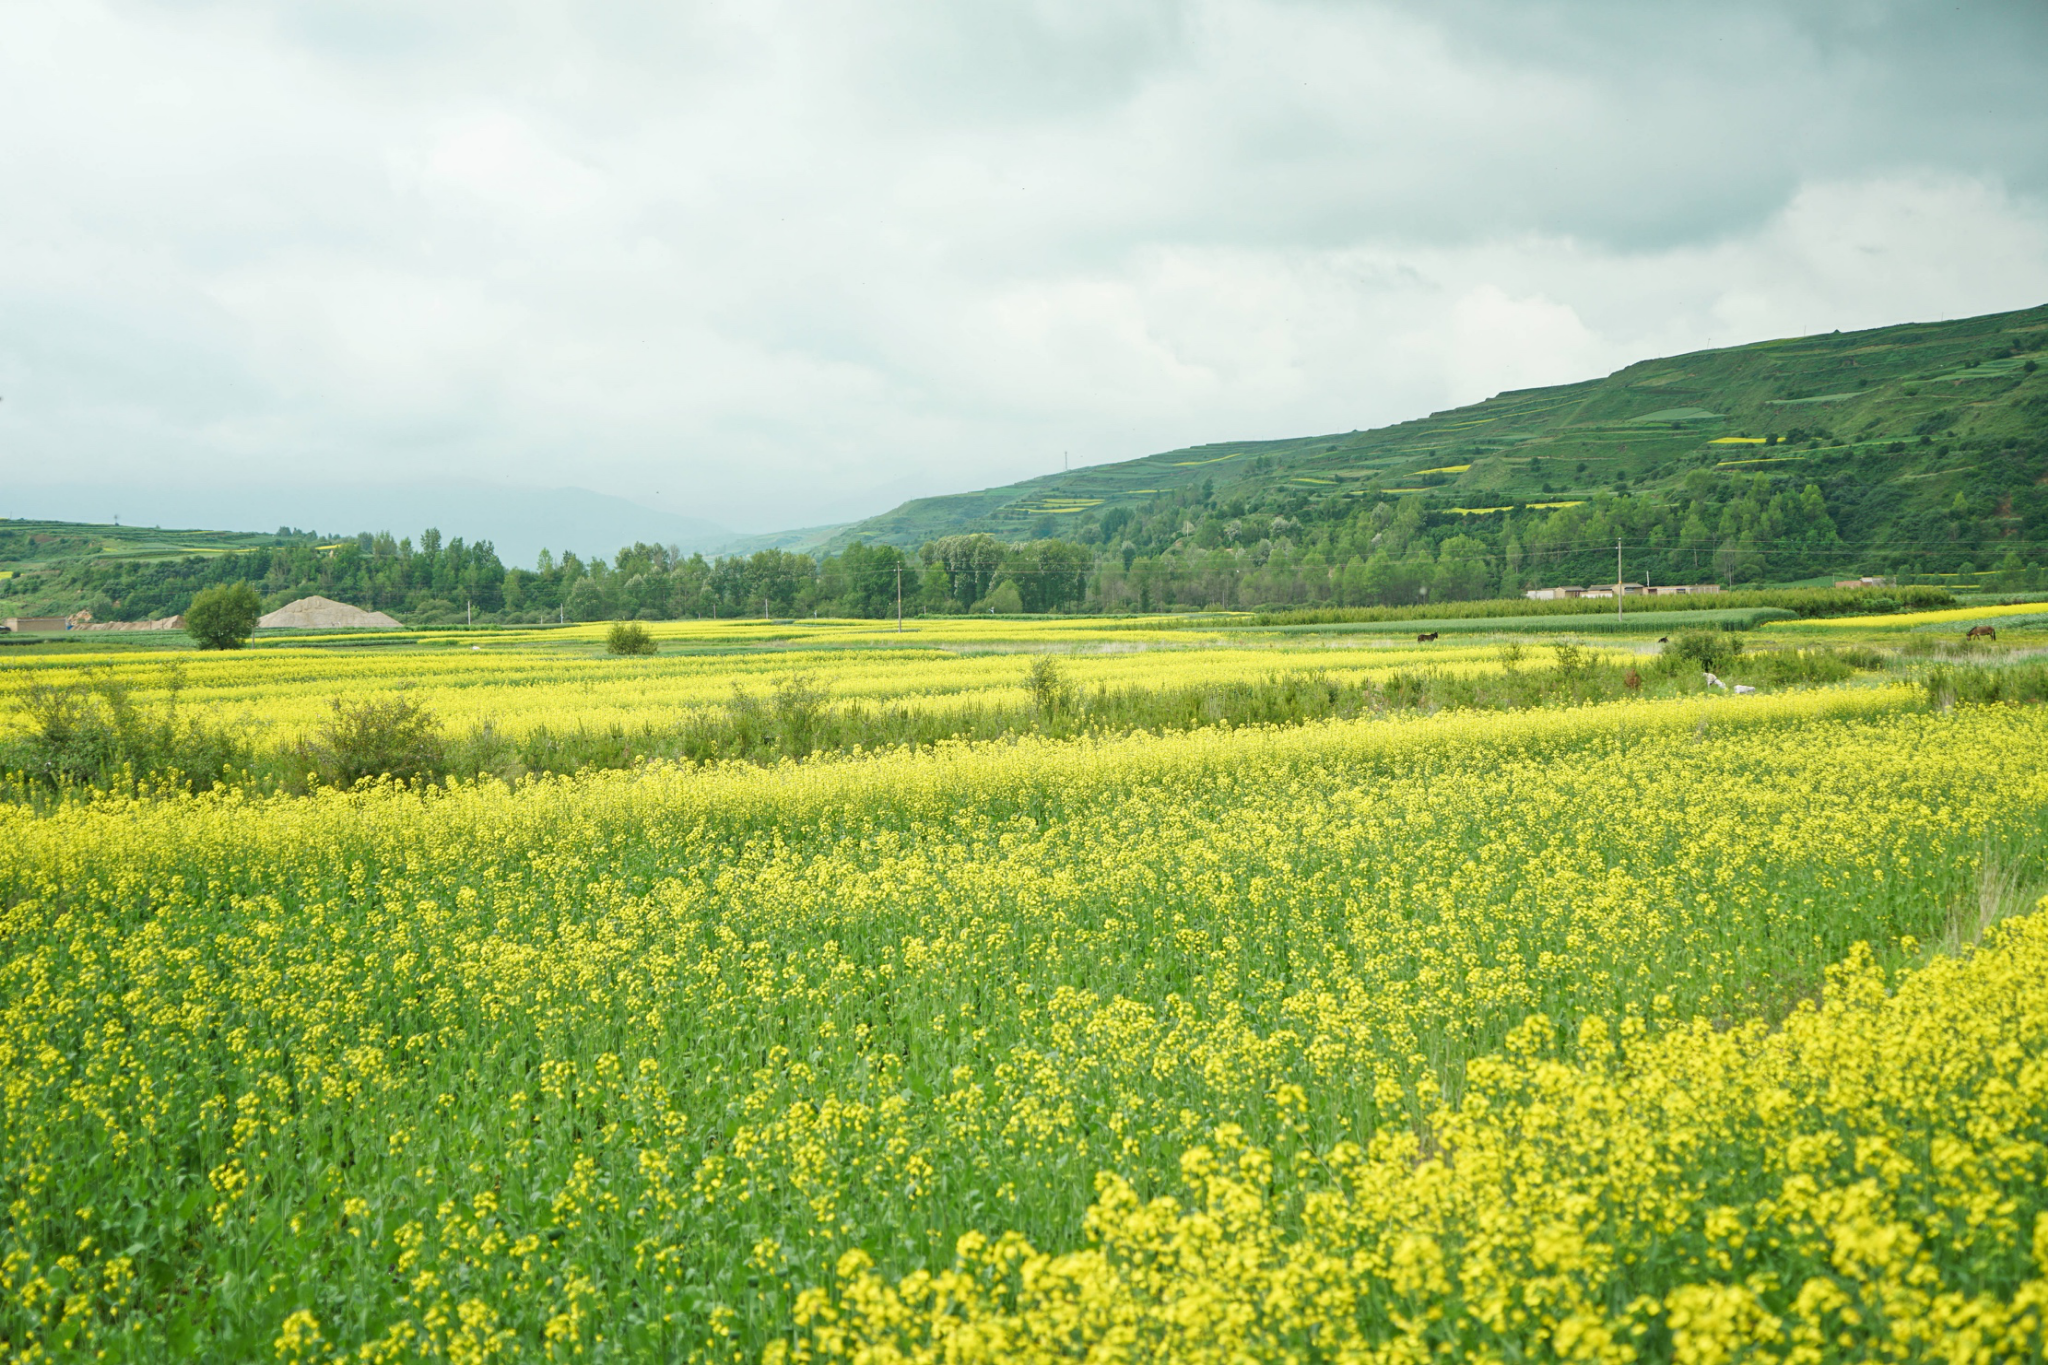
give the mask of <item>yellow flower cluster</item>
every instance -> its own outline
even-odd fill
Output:
[[[1969,1329],[1994,1357],[2027,1337],[2043,1176],[2042,960],[2030,927],[1961,967],[1932,966],[1886,1004],[1879,976],[1918,956],[1907,936],[1967,942],[2048,826],[2048,714],[2016,708],[1923,711],[1895,688],[976,747],[774,767],[665,768],[453,789],[100,798],[0,818],[0,1359],[759,1358],[764,1351],[991,1358],[1033,1345],[1109,1360],[1237,1348],[1238,1356],[1682,1354],[1927,1354]]]
[[[1798,629],[1859,632],[1898,632],[1931,626],[1981,623],[1997,626],[2002,619],[2012,617],[2039,617],[2045,609],[2041,601],[1972,606],[1938,610],[1886,615],[1872,615],[1819,618],[1797,622]]]
[[[1758,1020],[1726,1032],[1703,1022],[1652,1037],[1639,1016],[1584,1018],[1569,1057],[1553,1020],[1533,1015],[1508,1036],[1502,1055],[1472,1063],[1465,1102],[1367,1144],[1313,1145],[1297,1091],[1276,1091],[1274,1106],[1293,1128],[1262,1148],[1231,1124],[1181,1157],[1179,1192],[1146,1199],[1122,1176],[1102,1176],[1085,1250],[1047,1255],[1017,1235],[961,1237],[950,1269],[886,1278],[860,1250],[841,1256],[832,1285],[800,1296],[798,1342],[771,1346],[769,1359],[888,1362],[1581,1360],[1698,1362],[1867,1360],[2040,1361],[2048,1336],[2048,915],[2033,915],[1966,960],[1940,959],[1907,977],[1894,996],[1866,948],[1851,954],[1776,1032]]]
[[[981,639],[971,647],[792,648],[785,652],[676,654],[620,658],[493,642],[489,649],[380,651],[337,648],[179,654],[174,670],[158,655],[58,655],[0,664],[0,693],[35,682],[63,684],[99,677],[118,681],[142,704],[163,705],[175,689],[178,706],[219,719],[248,716],[279,743],[303,738],[329,717],[331,702],[403,691],[458,729],[489,721],[503,734],[521,737],[539,726],[558,732],[670,722],[693,710],[724,706],[737,690],[760,698],[797,673],[824,687],[832,701],[952,713],[971,707],[1023,708],[1032,702],[1024,681],[1030,658],[999,640]],[[1464,675],[1498,668],[1498,646],[1448,643],[1432,647],[1387,643],[1334,651],[1321,641],[1280,640],[1269,647],[1139,643],[1097,635],[1095,648],[1058,657],[1065,680],[1079,688],[1173,688],[1313,672],[1347,684],[1425,668]],[[0,733],[27,725],[25,715],[0,711]]]

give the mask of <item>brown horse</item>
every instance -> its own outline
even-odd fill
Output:
[[[1996,629],[1989,625],[1978,625],[1969,629],[1966,635],[1966,639],[1975,639],[1982,638],[1996,641]]]
[[[1439,636],[1439,632],[1430,632],[1426,633],[1419,633],[1416,638],[1418,643],[1434,642],[1438,640]]]

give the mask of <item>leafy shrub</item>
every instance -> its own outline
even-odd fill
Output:
[[[1012,615],[1023,613],[1024,606],[1020,589],[1014,581],[1005,579],[972,609],[976,612]]]
[[[1743,658],[1736,670],[1745,681],[1767,683],[1778,686],[1823,684],[1843,681],[1854,675],[1857,666],[1835,651],[1823,648],[1810,650],[1770,650],[1749,655]]]
[[[246,582],[204,588],[195,597],[183,615],[184,629],[202,648],[223,650],[243,647],[262,613],[261,602],[253,588]]]
[[[620,621],[612,624],[607,634],[606,647],[608,653],[619,656],[639,656],[652,655],[657,652],[655,639],[645,626],[636,621]]]
[[[351,703],[335,698],[331,717],[314,738],[301,748],[301,755],[323,784],[344,788],[385,776],[413,784],[437,781],[446,773],[447,746],[432,710],[403,694]]]
[[[1743,650],[1743,641],[1737,633],[1713,630],[1687,630],[1679,633],[1670,640],[1664,653],[1666,659],[1693,663],[1704,671],[1719,672],[1732,662]]]
[[[1584,648],[1574,643],[1565,642],[1553,645],[1556,665],[1561,678],[1568,682],[1583,676],[1592,666],[1593,659]]]
[[[486,718],[473,725],[467,734],[448,743],[445,748],[445,767],[448,774],[471,778],[493,777],[511,784],[529,770],[521,760],[517,739],[500,730],[493,719]]]
[[[1929,669],[1921,681],[1930,704],[1944,706],[1960,703],[2037,703],[2048,700],[2048,663],[2032,661],[2003,667],[1939,664]]]
[[[1875,671],[1884,668],[1887,661],[1885,655],[1868,646],[1845,646],[1834,649],[1835,656],[1856,670]]]
[[[450,625],[465,621],[464,607],[448,599],[430,597],[414,604],[407,613],[409,623],[421,626]]]
[[[1032,665],[1027,674],[1026,684],[1041,719],[1050,720],[1071,708],[1075,696],[1073,688],[1063,675],[1055,659],[1049,655],[1041,655]]]
[[[164,681],[169,700],[154,708],[137,704],[128,685],[110,676],[93,676],[73,682],[33,682],[16,696],[16,708],[25,722],[23,733],[0,748],[0,769],[21,774],[41,784],[106,786],[122,774],[157,782],[172,780],[204,790],[252,760],[252,746],[239,726],[215,725],[181,714],[176,702],[183,677],[174,666]]]
[[[772,693],[771,708],[779,731],[783,753],[791,758],[809,755],[817,747],[829,696],[827,689],[816,684],[806,673],[792,673],[779,682]]]

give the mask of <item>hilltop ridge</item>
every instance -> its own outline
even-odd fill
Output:
[[[1202,487],[1250,506],[1285,493],[1310,501],[1420,496],[1426,510],[1473,515],[1629,492],[1644,497],[1675,490],[1695,468],[1831,478],[1842,459],[1885,446],[1892,486],[1941,475],[1959,442],[2030,438],[2048,429],[2048,385],[2035,354],[2048,345],[2048,305],[1980,317],[1779,339],[1638,361],[1601,378],[1501,392],[1481,402],[1370,430],[1280,439],[1209,443],[958,494],[920,499],[838,529],[826,549],[860,540],[910,547],[944,535],[987,532],[1009,540],[1069,534],[1121,507],[1136,512],[1160,497]],[[1895,502],[1874,488],[1853,496],[1838,486],[1834,496],[1857,506]]]

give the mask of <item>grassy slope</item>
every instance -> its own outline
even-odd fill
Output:
[[[0,571],[56,567],[83,559],[146,561],[265,548],[282,542],[275,534],[198,530],[178,530],[67,522],[0,518]]]
[[[1483,508],[1587,498],[1625,478],[1640,496],[1673,486],[1692,467],[1826,475],[1828,464],[1905,442],[1882,485],[1854,500],[1877,521],[1938,491],[1922,485],[1970,472],[1943,449],[1947,442],[2048,433],[2048,364],[2028,375],[2026,360],[2048,361],[2048,350],[2008,356],[2009,348],[2048,346],[2048,306],[1967,319],[1780,340],[1640,362],[1600,380],[1503,393],[1478,404],[1367,432],[1193,447],[974,492],[917,500],[838,531],[833,547],[861,538],[908,546],[945,534],[986,531],[1013,539],[1208,480],[1247,493],[1285,485],[1313,497],[1351,497],[1424,488],[1434,509]],[[1716,440],[1794,433],[1799,443],[1760,448]],[[1816,446],[1803,441],[1817,432],[1830,433]]]

